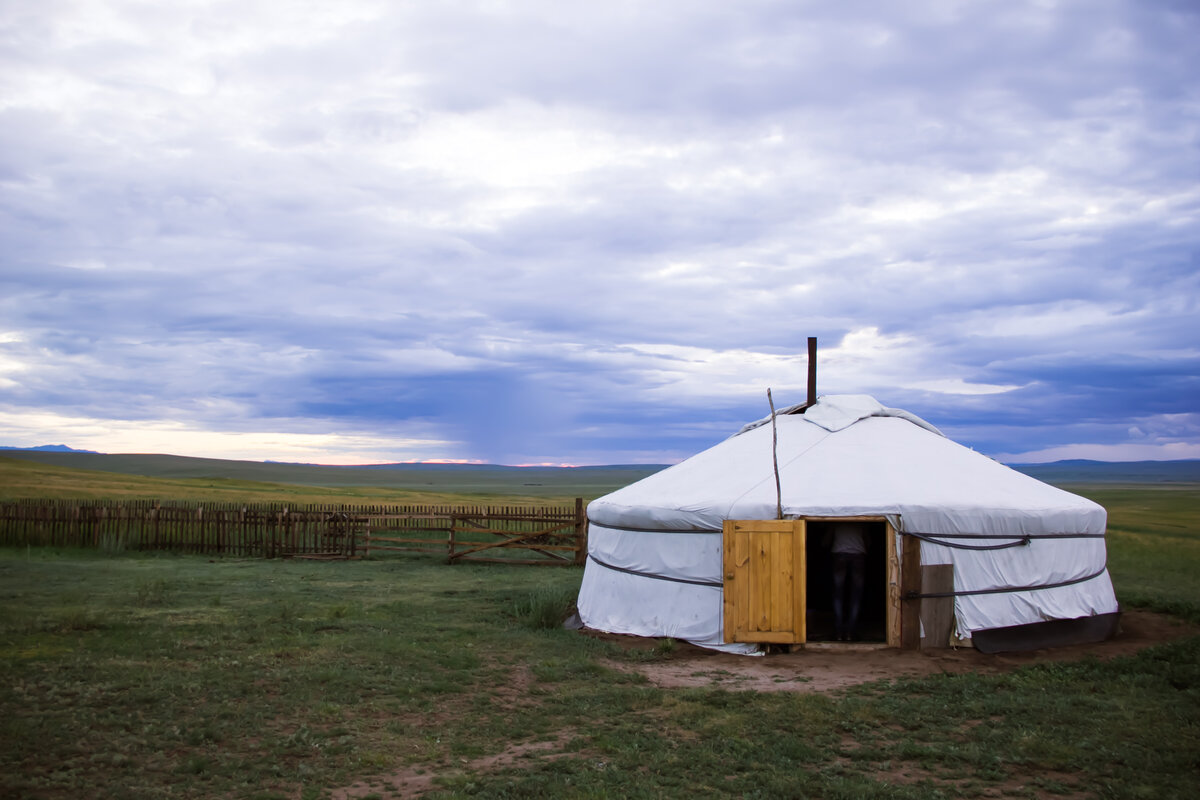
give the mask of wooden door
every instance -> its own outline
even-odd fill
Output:
[[[724,638],[726,642],[789,643],[805,643],[806,578],[805,555],[806,528],[804,520],[726,520],[723,527],[724,597]]]

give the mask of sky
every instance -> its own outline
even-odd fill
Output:
[[[806,337],[819,337],[818,393],[864,393],[924,417],[954,439],[1002,461],[1200,459],[1200,5],[1192,0],[813,2],[670,0],[648,2],[339,0],[335,2],[0,0],[0,444],[323,463],[457,460],[512,464],[675,463],[768,413],[767,387],[781,407],[806,399]]]

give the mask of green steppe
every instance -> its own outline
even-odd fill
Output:
[[[445,564],[435,558],[393,557],[351,562],[217,559],[171,555],[13,549],[0,551],[0,798],[325,798],[359,780],[371,784],[364,797],[402,797],[424,775],[431,798],[644,798],[677,797],[951,798],[955,797],[1192,798],[1200,777],[1200,637],[1186,638],[1108,662],[1047,663],[996,676],[965,675],[882,681],[833,694],[760,693],[711,689],[660,689],[619,668],[625,662],[672,658],[671,644],[632,652],[557,627],[580,584],[581,570]],[[1121,601],[1200,623],[1200,484],[1070,485],[1109,508],[1109,566]],[[510,485],[462,494],[442,485],[313,487],[227,478],[141,478],[0,458],[2,497],[51,496],[350,503],[557,500],[602,493]]]

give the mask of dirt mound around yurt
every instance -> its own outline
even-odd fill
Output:
[[[908,651],[868,644],[819,643],[798,651],[751,658],[709,650],[680,641],[667,648],[653,638],[607,634],[586,630],[580,633],[607,640],[632,650],[659,651],[644,663],[613,662],[612,668],[644,675],[654,685],[666,688],[679,687],[719,688],[733,690],[807,692],[826,692],[879,680],[942,674],[980,673],[994,675],[1037,663],[1077,661],[1092,657],[1104,660],[1132,654],[1150,646],[1200,634],[1200,626],[1176,618],[1147,611],[1133,610],[1122,613],[1120,632],[1108,641],[1017,653],[988,655],[969,647]]]

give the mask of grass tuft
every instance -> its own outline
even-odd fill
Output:
[[[106,614],[97,609],[84,607],[67,607],[54,616],[49,625],[49,629],[58,632],[78,632],[104,630],[112,625]]]
[[[168,591],[167,582],[161,577],[138,583],[133,604],[140,607],[150,607],[161,606],[166,603]]]
[[[576,592],[573,587],[545,586],[538,588],[515,601],[513,607],[513,615],[525,626],[535,630],[546,630],[560,628],[565,620],[576,610]]]

